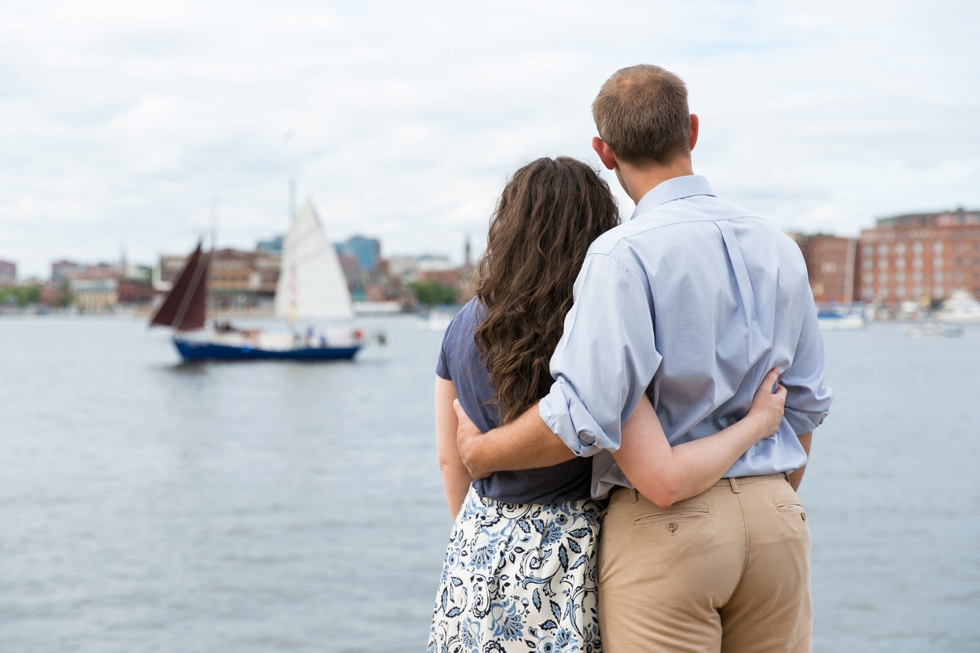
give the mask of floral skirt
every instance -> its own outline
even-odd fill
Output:
[[[590,500],[545,505],[531,504],[507,504],[479,496],[471,487],[452,531],[436,601],[427,653],[528,653],[532,651],[597,653],[601,651],[597,618],[596,562],[601,504]]]

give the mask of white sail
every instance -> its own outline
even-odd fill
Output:
[[[282,259],[275,300],[275,316],[286,318],[292,323],[298,320],[351,320],[353,316],[352,303],[347,284],[334,246],[328,238],[312,202],[307,202],[293,222],[283,242]]]

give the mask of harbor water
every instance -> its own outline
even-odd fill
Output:
[[[388,332],[388,348],[370,350],[353,363],[318,364],[260,363],[181,365],[169,341],[135,321],[121,318],[3,317],[0,321],[0,651],[7,653],[257,652],[262,651],[423,652],[450,521],[435,460],[432,408],[433,370],[442,334],[417,328],[413,317],[362,319],[361,328]],[[980,648],[980,439],[976,411],[980,398],[980,327],[968,328],[963,338],[908,338],[897,324],[874,324],[862,331],[825,333],[831,385],[836,396],[831,415],[814,436],[812,461],[801,489],[813,540],[814,649],[820,652],[977,652]]]

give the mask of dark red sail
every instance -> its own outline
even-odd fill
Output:
[[[157,312],[151,320],[150,325],[171,327],[179,331],[188,331],[204,328],[206,321],[207,282],[210,254],[202,252],[201,243],[199,243],[175,281],[172,288]]]

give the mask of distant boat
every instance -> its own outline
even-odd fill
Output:
[[[864,314],[860,311],[842,307],[837,307],[831,310],[822,310],[818,312],[817,318],[820,329],[825,330],[853,330],[866,328],[867,323]]]
[[[308,203],[293,222],[284,240],[280,274],[275,297],[275,316],[288,320],[290,331],[276,332],[237,328],[227,323],[207,326],[207,278],[211,255],[202,251],[200,242],[191,255],[160,308],[151,320],[151,326],[163,326],[175,329],[174,342],[181,356],[188,361],[219,360],[257,360],[261,359],[314,361],[352,359],[362,347],[362,333],[347,326],[327,331],[318,330],[312,323],[327,321],[349,324],[353,317],[351,297],[334,247],[328,239],[313,204]],[[305,331],[296,330],[298,321],[307,324]]]
[[[421,330],[444,332],[448,327],[456,315],[458,311],[452,312],[442,309],[436,309],[429,312],[430,313],[420,315],[416,326]]]
[[[942,308],[936,313],[936,318],[944,322],[955,323],[980,323],[980,303],[966,290],[953,290],[951,297],[943,302]]]
[[[952,325],[939,322],[928,322],[921,326],[907,327],[905,330],[906,334],[914,338],[931,337],[958,337],[963,335],[964,331],[964,326],[956,324]]]

